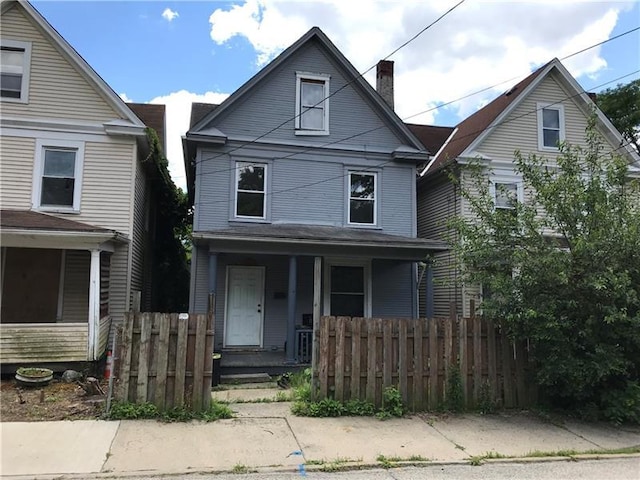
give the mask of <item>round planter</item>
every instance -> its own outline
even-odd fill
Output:
[[[47,385],[53,378],[53,371],[45,368],[30,368],[23,367],[16,370],[15,378],[19,385],[29,387],[39,387]]]

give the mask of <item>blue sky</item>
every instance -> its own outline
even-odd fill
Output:
[[[184,187],[180,137],[186,130],[191,101],[220,102],[252,76],[274,56],[314,25],[320,26],[359,71],[365,71],[455,4],[456,0],[420,1],[371,1],[323,0],[309,1],[241,0],[230,2],[93,1],[36,1],[32,3],[121,97],[137,102],[167,103],[168,158],[175,184]],[[640,25],[640,0],[615,2],[538,0],[529,2],[469,0],[394,56],[396,76],[396,111],[403,118],[497,83],[524,75],[554,57],[562,57]],[[640,68],[640,30],[571,58],[565,64],[586,90],[599,90],[598,86]],[[411,119],[412,122],[452,126],[516,82],[512,80],[491,91]],[[640,76],[636,74],[620,81],[624,83]],[[372,83],[375,79],[371,73],[365,77]]]

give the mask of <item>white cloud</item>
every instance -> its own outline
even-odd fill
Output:
[[[174,20],[175,18],[179,17],[179,13],[176,11],[171,10],[170,8],[166,8],[162,13],[162,17],[166,19],[166,20],[170,22]]]
[[[608,38],[617,22],[619,11],[633,6],[631,1],[612,2],[534,0],[527,2],[503,1],[466,2],[413,42],[391,57],[395,62],[396,110],[402,118],[509,79],[514,79],[493,90],[460,102],[449,108],[460,117],[468,115],[488,99],[503,91],[536,67],[556,57],[562,57]],[[219,45],[227,44],[235,37],[243,37],[255,48],[257,65],[264,65],[314,25],[318,25],[360,72],[369,68],[454,5],[454,1],[418,2],[414,0],[367,2],[366,8],[358,1],[330,0],[298,2],[274,0],[245,0],[241,4],[215,10],[209,18],[211,38]],[[566,60],[565,64],[574,76],[596,76],[608,66],[598,47]],[[410,119],[415,122],[434,122],[436,111]],[[365,76],[374,85],[376,76],[373,71]]]
[[[154,98],[147,103],[156,104],[162,104],[166,105],[166,156],[169,162],[169,170],[176,185],[186,191],[186,182],[182,146],[182,136],[188,131],[191,111],[191,103],[198,102],[218,104],[227,98],[229,94],[214,92],[207,92],[203,94],[196,94],[185,90],[181,90]]]
[[[133,100],[129,98],[125,92],[121,92],[123,93],[118,94],[121,99],[125,102],[129,103],[133,102]]]

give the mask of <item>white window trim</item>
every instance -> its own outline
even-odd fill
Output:
[[[346,204],[347,216],[347,224],[351,226],[370,227],[378,227],[378,208],[379,188],[378,173],[369,171],[348,170],[346,190],[347,188],[346,196],[347,200]],[[360,223],[351,221],[351,212],[350,208],[351,196],[351,174],[368,175],[374,177],[374,196],[373,203],[374,201],[373,216],[373,223]]]
[[[515,184],[517,189],[516,197],[517,203],[523,203],[524,199],[523,184],[521,179],[517,177],[493,176],[490,183],[490,193],[492,200],[494,204],[494,209],[511,210],[515,207],[498,207],[496,204],[496,192],[497,194],[496,184]]]
[[[323,312],[327,315],[331,315],[331,267],[336,266],[350,266],[363,267],[364,283],[364,317],[368,318],[372,317],[372,296],[371,259],[362,260],[341,258],[326,258],[323,266],[324,284],[324,305]]]
[[[29,94],[30,76],[32,42],[28,42],[4,39],[0,39],[0,46],[4,46],[14,48],[24,49],[23,64],[23,69],[20,98],[0,97],[0,101],[4,102],[23,103],[28,103]]]
[[[38,211],[42,211],[62,213],[80,213],[84,156],[85,143],[81,142],[64,140],[57,140],[37,139],[36,143],[33,182],[32,195],[32,209]],[[73,205],[72,207],[40,205],[41,196],[42,180],[44,169],[44,150],[47,148],[60,148],[76,150],[76,154],[74,174],[74,188]]]
[[[238,220],[266,220],[267,216],[267,206],[268,184],[268,164],[263,162],[259,162],[244,160],[236,160],[235,165],[234,188],[233,219]],[[237,214],[238,188],[238,177],[241,164],[249,164],[255,166],[259,166],[264,168],[264,187],[263,193],[264,197],[263,204],[263,215],[259,217],[255,216],[241,216]]]
[[[295,135],[305,135],[309,136],[316,135],[329,135],[329,111],[330,79],[330,75],[326,74],[316,74],[304,72],[296,72],[296,88],[295,111],[295,119],[294,123],[295,129]],[[319,130],[313,129],[301,129],[301,86],[302,80],[309,80],[324,81],[324,98],[323,102],[324,124],[324,129]]]
[[[543,123],[543,109],[551,110],[555,110],[559,112],[559,141],[562,142],[565,140],[565,125],[564,106],[561,104],[537,103],[537,116],[538,138],[538,149],[541,151],[552,151],[556,152],[560,150],[556,147],[544,146]]]

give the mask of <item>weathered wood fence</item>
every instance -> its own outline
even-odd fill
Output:
[[[120,346],[115,367],[117,383],[115,394],[116,399],[135,403],[151,402],[162,410],[182,405],[197,412],[210,408],[214,322],[212,314],[183,314],[137,313],[129,312],[126,316],[119,342]]]
[[[535,402],[536,392],[527,378],[530,373],[525,345],[512,343],[504,333],[491,322],[480,318],[380,319],[324,316],[320,319],[319,326],[314,333],[317,347],[313,362],[314,392],[316,398],[332,397],[341,401],[353,399],[367,400],[381,406],[383,389],[389,386],[397,387],[406,405],[413,411],[418,411],[437,408],[445,402],[450,369],[459,367],[464,398],[467,406],[471,407],[487,401],[506,407],[525,407]]]

